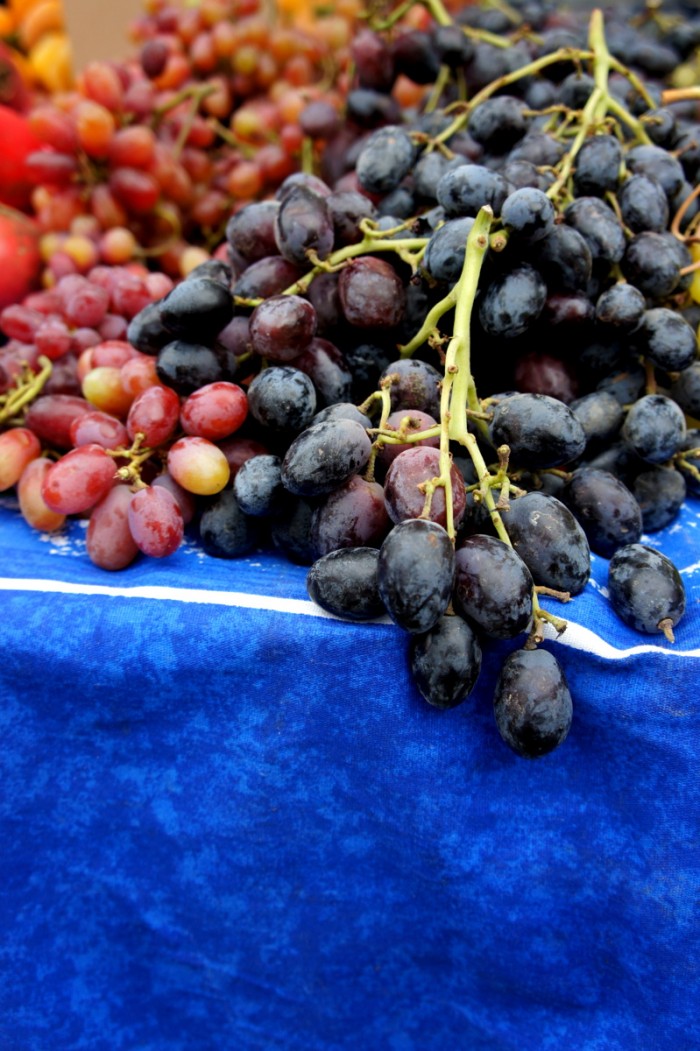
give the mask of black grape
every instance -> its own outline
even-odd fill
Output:
[[[526,758],[535,758],[550,753],[564,741],[571,727],[573,712],[571,695],[562,670],[557,660],[546,649],[518,650],[506,659],[497,682],[494,700],[494,712],[498,730],[502,738],[516,754]]]
[[[385,606],[393,621],[409,633],[420,633],[429,631],[446,611],[451,597],[454,565],[454,550],[447,532],[437,523],[421,519],[408,519],[395,526],[384,541],[380,550],[378,571],[379,591]]]
[[[489,429],[495,449],[504,443],[510,447],[513,459],[518,465],[535,469],[558,466],[574,460],[584,451],[586,439],[582,426],[570,408],[557,399],[544,395],[523,393],[504,398],[495,408]]]
[[[306,586],[311,599],[328,612],[351,621],[366,621],[383,615],[385,611],[378,587],[377,576],[379,553],[377,549],[365,547],[355,547],[332,551],[315,561],[307,576]]]
[[[514,547],[529,569],[536,584],[567,592],[574,596],[584,589],[590,574],[590,549],[584,531],[570,510],[556,498],[540,492],[531,492],[510,502],[510,510],[501,514]]]
[[[371,442],[364,428],[354,420],[336,419],[318,423],[303,430],[289,446],[282,463],[282,482],[289,491],[301,496],[319,495],[331,492],[364,468],[368,461],[371,450]]]
[[[562,493],[562,498],[582,526],[592,551],[609,559],[619,547],[639,541],[642,533],[642,512],[634,496],[621,481],[608,471],[590,468],[583,468],[574,472]]]
[[[686,603],[685,589],[678,570],[670,560],[660,552],[638,543],[621,548],[610,561],[608,579],[608,590],[612,606],[623,621],[638,631],[650,634],[662,632],[673,642],[672,628],[676,626],[684,614]]]
[[[410,666],[413,678],[420,692],[426,701],[435,707],[445,709],[456,707],[466,699],[476,683],[480,672],[482,655],[478,640],[472,628],[457,615],[444,615],[425,634],[413,634],[410,641]]]
[[[492,638],[511,639],[527,628],[532,615],[533,580],[529,570],[518,554],[504,542],[491,536],[478,534],[466,538],[456,551],[454,597],[456,607],[462,615]]]

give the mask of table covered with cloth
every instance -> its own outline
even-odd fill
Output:
[[[0,955],[0,1047],[5,1051],[440,1051],[451,1048],[479,1051],[696,1051],[700,1046],[700,807],[700,501],[689,501],[674,525],[642,540],[671,556],[682,573],[689,605],[674,642],[633,632],[616,619],[606,595],[607,561],[594,556],[591,582],[569,606],[545,605],[570,621],[562,641],[546,640],[565,668],[575,707],[569,739],[551,755],[532,761],[515,756],[497,735],[491,700],[501,660],[523,640],[486,646],[480,680],[465,704],[446,712],[424,703],[408,676],[407,636],[387,620],[353,625],[323,614],[306,596],[306,570],[266,551],[233,561],[214,560],[189,541],[171,559],[141,560],[117,575],[92,567],[85,552],[85,522],[73,521],[63,533],[41,537],[23,523],[11,496],[0,502]]]

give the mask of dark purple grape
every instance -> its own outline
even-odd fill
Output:
[[[394,622],[409,633],[421,633],[429,631],[446,611],[452,592],[454,562],[454,550],[447,532],[437,523],[417,518],[404,521],[394,527],[384,541],[380,550],[378,566],[379,591],[386,609]]]
[[[521,99],[506,95],[500,95],[484,101],[474,108],[469,117],[468,130],[473,139],[479,143],[491,154],[505,154],[525,135],[528,128],[529,120],[526,114],[527,107]]]
[[[695,362],[680,373],[671,385],[670,394],[685,413],[696,419],[700,417],[700,362]]]
[[[313,249],[321,259],[325,259],[332,251],[334,242],[334,232],[332,219],[327,203],[327,199],[320,194],[303,186],[296,186],[291,190],[280,204],[275,220],[275,238],[278,252],[287,260],[300,267],[309,266],[308,251]]]
[[[654,145],[641,145],[633,147],[626,155],[625,162],[629,170],[636,174],[643,174],[656,180],[662,187],[668,198],[673,197],[680,189],[685,179],[684,171],[679,159],[661,147]]]
[[[311,565],[316,557],[311,540],[311,523],[316,504],[306,499],[289,494],[285,502],[284,509],[281,513],[270,520],[270,537],[274,546],[278,550],[293,563],[303,565]]]
[[[397,126],[385,126],[372,133],[367,140],[357,160],[356,169],[358,181],[363,189],[375,194],[384,194],[396,188],[412,168],[416,155],[416,147],[407,132]]]
[[[389,91],[395,79],[395,73],[391,51],[388,41],[381,35],[367,28],[360,27],[354,35],[351,44],[351,53],[357,78],[361,87],[380,91]]]
[[[681,372],[691,366],[697,357],[697,336],[692,326],[675,311],[665,307],[657,307],[645,312],[638,327],[631,336],[631,344],[636,351],[649,359],[655,366],[668,372]]]
[[[573,714],[571,695],[560,665],[551,653],[542,649],[516,651],[506,659],[498,679],[494,700],[494,712],[498,730],[505,743],[518,755],[527,758],[535,758],[548,754],[562,744],[570,730]]]
[[[509,639],[526,630],[532,615],[533,580],[528,568],[513,548],[493,536],[476,534],[462,541],[455,555],[454,601],[458,612],[492,638]]]
[[[408,410],[400,410],[390,414],[386,421],[385,430],[399,431],[401,428],[408,436],[435,427],[437,423],[436,419],[420,410]],[[439,448],[440,441],[439,434],[419,441],[396,443],[388,443],[381,446],[377,455],[377,465],[386,470],[398,455],[410,448],[420,446]]]
[[[370,482],[355,474],[350,479],[328,495],[315,510],[311,525],[311,541],[314,552],[319,557],[337,549],[352,547],[379,547],[392,527],[386,508],[382,486],[375,482]]]
[[[379,383],[391,378],[390,389],[392,412],[418,409],[438,420],[440,413],[440,388],[442,377],[438,370],[428,363],[415,359],[399,359],[387,365],[381,374]]]
[[[667,229],[669,218],[669,205],[668,200],[660,183],[646,175],[638,174],[630,177],[622,184],[617,195],[623,222],[634,234],[646,231],[662,232]]]
[[[232,489],[225,489],[210,501],[200,517],[199,526],[199,536],[203,549],[212,556],[222,558],[235,558],[248,553],[255,547],[257,540],[256,526],[254,520],[245,515],[239,505]]]
[[[513,374],[515,385],[520,393],[540,394],[549,396],[567,404],[574,400],[578,392],[578,380],[572,363],[554,355],[534,352],[526,352],[518,357],[515,363]]]
[[[138,312],[131,320],[128,325],[126,338],[132,346],[142,353],[150,355],[157,355],[162,348],[172,341],[172,334],[164,325],[159,302],[149,303]]]
[[[339,248],[362,241],[363,236],[359,224],[365,218],[374,219],[377,214],[377,209],[370,199],[359,191],[347,190],[333,193],[327,198],[327,202],[334,228],[334,247]]]
[[[641,509],[644,532],[653,532],[663,529],[674,521],[683,506],[687,493],[687,485],[681,472],[674,469],[661,466],[649,466],[646,470],[638,474],[631,486],[633,494]]]
[[[212,280],[220,284],[228,290],[234,278],[234,272],[230,264],[223,260],[215,258],[210,258],[199,264],[187,273],[185,280],[190,280],[204,278]]]
[[[686,601],[685,589],[680,574],[671,560],[658,551],[641,544],[636,543],[619,549],[611,560],[608,575],[608,590],[611,603],[615,611],[622,620],[637,631],[650,634],[662,632],[673,641],[672,629],[681,619],[685,611]]]
[[[424,699],[438,709],[451,709],[462,703],[468,697],[476,683],[480,672],[482,655],[477,636],[469,625],[459,616],[445,614],[427,633],[411,635],[410,644],[410,667],[413,679]]]
[[[228,287],[208,278],[193,278],[180,282],[159,304],[160,313],[164,327],[172,333],[173,337],[191,342],[208,343],[232,320],[234,308],[232,296]]]
[[[316,410],[316,393],[311,379],[299,370],[289,366],[274,366],[264,370],[253,379],[248,390],[248,403],[251,416],[259,423],[273,431],[289,434],[296,434],[308,426]]]
[[[366,466],[371,450],[371,442],[364,428],[356,421],[345,419],[328,420],[308,427],[291,443],[283,460],[282,469],[283,484],[293,494],[303,496],[314,496],[332,492]]]
[[[183,395],[188,395],[203,386],[219,381],[224,377],[220,357],[209,347],[178,340],[166,344],[158,354],[156,362],[156,372],[161,382]]]
[[[531,492],[510,502],[510,510],[501,514],[514,548],[530,570],[535,584],[548,587],[575,595],[583,590],[590,576],[590,549],[583,529],[566,506],[556,498],[540,492]]]
[[[475,220],[468,216],[447,221],[430,236],[422,262],[423,267],[432,278],[438,281],[444,281],[454,284],[463,270],[467,239]]]
[[[440,475],[440,454],[438,449],[418,445],[398,455],[387,471],[384,490],[387,509],[392,520],[396,522],[419,517],[423,512],[425,493],[420,487]],[[450,472],[454,521],[458,526],[464,512],[466,503],[464,479],[453,463]],[[432,495],[429,518],[442,526],[446,525],[445,489],[440,485]]]
[[[372,257],[363,257],[351,261],[341,272],[339,278],[339,292],[342,309],[347,322],[359,328],[392,328],[402,320],[406,304],[406,296],[403,285],[394,268],[385,260]]]
[[[602,390],[593,392],[571,403],[569,407],[581,424],[586,438],[587,450],[601,444],[610,442],[618,433],[624,420],[624,410],[616,398],[611,393]]]
[[[307,349],[315,333],[316,329],[316,317],[314,308],[307,300],[295,295],[276,295],[267,299],[255,309],[250,319],[249,339],[253,350],[261,357],[277,363],[287,363]]]
[[[622,157],[622,148],[617,138],[609,134],[598,134],[586,139],[576,157],[576,164],[573,176],[574,193],[577,197],[588,196],[602,197],[607,193],[615,190],[619,180]]]
[[[319,606],[334,615],[350,621],[367,621],[381,616],[386,612],[378,588],[377,574],[379,554],[377,549],[365,547],[357,547],[334,550],[315,561],[308,573],[306,583],[309,596]]]
[[[495,408],[489,427],[492,442],[496,448],[504,444],[509,446],[514,462],[521,466],[536,469],[559,466],[571,462],[583,453],[586,443],[586,437],[582,427],[572,410],[557,399],[545,395],[524,393],[504,398]]]
[[[280,202],[287,197],[290,192],[300,186],[323,197],[328,198],[332,192],[330,186],[321,178],[309,172],[295,171],[282,181],[275,194],[275,199]]]
[[[581,233],[571,227],[557,223],[542,241],[536,243],[533,250],[535,263],[543,275],[550,291],[558,290],[572,292],[586,289],[591,278],[592,268],[592,254],[587,242]]]
[[[671,458],[680,447],[686,431],[684,414],[680,407],[670,398],[664,395],[657,394],[644,396],[634,403],[629,410],[622,428],[622,437],[627,444],[637,455],[647,462],[656,464],[663,463]]]
[[[504,225],[520,244],[530,244],[540,241],[548,235],[554,226],[555,210],[550,200],[541,189],[525,187],[512,192],[504,201],[501,212],[501,218]]]
[[[230,218],[226,228],[226,238],[230,246],[249,263],[278,253],[275,232],[275,225],[279,209],[279,201],[261,201],[248,204]]]
[[[464,33],[458,25],[437,25],[432,31],[432,37],[433,47],[440,63],[453,70],[459,69],[470,61],[474,53],[474,44]]]
[[[629,331],[636,327],[643,317],[645,306],[645,299],[642,293],[632,285],[624,281],[616,284],[601,294],[596,302],[595,310],[596,320],[600,323],[619,331]]]
[[[484,330],[489,336],[510,339],[520,336],[537,320],[544,306],[547,293],[546,285],[537,270],[528,265],[522,265],[497,278],[489,285],[480,301],[479,312],[479,320]]]
[[[626,242],[622,227],[612,208],[597,197],[586,196],[577,198],[564,212],[564,221],[582,235],[587,242],[594,262],[615,263],[621,260],[625,252]]]
[[[355,88],[348,93],[346,101],[346,115],[348,120],[363,129],[375,129],[385,125],[396,125],[402,115],[401,108],[392,96],[370,88]],[[346,171],[350,158],[350,153],[346,145],[343,160]]]
[[[504,178],[498,172],[493,172],[481,165],[471,164],[464,164],[445,173],[437,184],[437,200],[444,209],[447,217],[451,218],[465,216],[475,217],[483,205],[490,205],[496,216],[500,215],[501,208],[511,188]]]
[[[301,275],[300,269],[280,255],[272,255],[250,264],[233,285],[232,292],[234,296],[246,299],[264,298],[281,294],[286,289],[292,285]]]
[[[281,462],[278,456],[267,454],[252,457],[244,462],[234,477],[233,488],[239,506],[244,514],[254,517],[266,517],[279,512],[285,493],[281,480]]]
[[[587,102],[595,86],[594,78],[581,71],[577,71],[566,76],[559,86],[558,102],[570,109],[583,109]],[[580,150],[577,160],[580,155]]]
[[[299,123],[303,133],[313,139],[330,139],[341,128],[341,116],[337,108],[327,100],[317,99],[307,103],[299,116]]]
[[[352,402],[337,402],[320,410],[312,419],[311,424],[321,423],[327,420],[346,419],[351,419],[361,424],[364,428],[368,428],[372,427],[372,423],[369,417],[359,411],[359,409]]]
[[[511,151],[509,157],[509,161],[526,160],[538,167],[553,167],[560,161],[566,151],[565,144],[547,134],[531,130]]]
[[[608,559],[623,545],[639,542],[642,534],[642,512],[636,500],[628,488],[610,472],[587,467],[575,471],[563,490],[561,499],[570,509],[584,530],[592,552]]]
[[[430,34],[417,30],[407,30],[394,39],[392,47],[392,56],[396,73],[404,75],[417,84],[432,84],[438,76],[440,62]]]
[[[651,232],[641,232],[631,239],[624,254],[621,266],[626,279],[636,286],[648,298],[659,299],[669,295],[677,288],[681,281],[680,269],[687,264],[682,254],[687,251],[671,234]],[[687,263],[691,261],[688,253]]]
[[[319,335],[332,334],[335,329],[343,324],[343,317],[338,286],[338,273],[321,273],[316,275],[310,286],[306,295],[316,311],[317,321],[317,330]]]
[[[312,380],[317,392],[319,405],[331,405],[337,402],[345,402],[350,399],[352,391],[352,374],[341,351],[333,343],[318,337],[312,340],[303,352],[292,360],[293,366],[306,373]]]

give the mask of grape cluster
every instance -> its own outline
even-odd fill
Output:
[[[699,210],[700,120],[695,89],[668,85],[700,43],[700,20],[682,4],[629,25],[626,12],[585,22],[540,0],[496,6],[455,5],[453,16],[437,0],[428,0],[422,20],[373,11],[349,44],[355,77],[345,85],[343,119],[338,94],[307,96],[303,132],[314,142],[314,170],[286,171],[210,223],[222,241],[178,282],[137,262],[107,267],[95,260],[81,274],[56,272],[54,286],[2,312],[0,485],[17,485],[21,509],[30,524],[51,531],[66,515],[89,513],[88,554],[99,567],[118,570],[139,554],[167,557],[190,529],[215,557],[234,558],[266,544],[309,568],[307,591],[324,610],[356,622],[387,614],[406,635],[408,661],[418,689],[437,708],[451,708],[468,698],[493,639],[517,646],[504,662],[494,699],[495,724],[505,742],[520,756],[541,757],[564,741],[572,721],[572,700],[558,659],[539,644],[567,626],[540,601],[550,597],[565,602],[586,588],[593,554],[610,560],[610,602],[635,629],[672,638],[684,612],[683,581],[667,559],[641,543],[644,534],[668,526],[688,497],[700,493],[700,288],[695,263]],[[209,87],[215,65],[205,57],[233,35],[238,77],[252,76],[239,51],[267,54],[246,20],[203,25],[219,2],[177,16],[159,2],[138,26],[141,72],[132,83],[172,76],[185,51],[170,39],[178,31],[192,65]],[[258,104],[243,101],[229,121],[238,137]],[[179,144],[211,161],[210,142]]]

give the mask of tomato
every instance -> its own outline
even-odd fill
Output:
[[[0,152],[0,202],[15,208],[23,209],[29,205],[32,186],[28,179],[25,165],[27,156],[43,147],[43,143],[33,133],[26,118],[7,106],[0,105],[0,141],[2,145]]]

